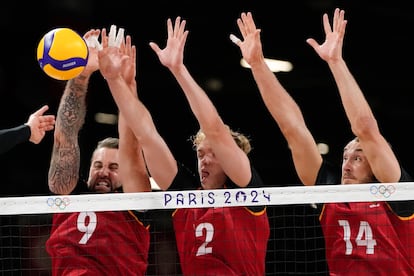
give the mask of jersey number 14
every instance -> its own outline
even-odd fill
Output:
[[[373,234],[372,229],[367,221],[360,221],[359,229],[357,236],[355,240],[357,246],[366,246],[366,254],[374,254],[374,248],[377,244],[376,240],[373,238]],[[353,250],[353,245],[351,241],[351,228],[348,220],[338,220],[339,225],[343,227],[344,235],[343,233],[343,238],[345,242],[346,248],[345,255],[351,255]]]

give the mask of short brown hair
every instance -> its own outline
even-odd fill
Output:
[[[118,149],[119,147],[119,138],[109,137],[104,139],[98,142],[96,147],[95,150],[102,148],[107,148]]]

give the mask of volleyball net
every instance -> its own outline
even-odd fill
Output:
[[[181,275],[180,265],[171,218],[172,213],[178,208],[211,208],[245,206],[266,206],[270,227],[270,237],[267,249],[266,262],[266,275],[285,274],[306,275],[326,275],[328,270],[325,257],[324,238],[319,221],[320,209],[316,207],[324,203],[403,201],[414,200],[414,182],[384,184],[376,183],[352,185],[334,185],[248,188],[242,189],[196,190],[186,191],[157,191],[142,193],[123,193],[51,196],[0,197],[1,241],[1,270],[3,275],[51,275],[51,260],[46,250],[46,242],[50,235],[53,214],[61,213],[119,211],[134,210],[151,211],[152,222],[150,229],[151,236],[147,275]],[[398,274],[398,268],[394,271]]]

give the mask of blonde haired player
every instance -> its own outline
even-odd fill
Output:
[[[177,16],[174,27],[170,18],[167,22],[167,47],[161,50],[154,42],[149,45],[155,51],[163,65],[171,71],[183,90],[193,112],[199,123],[202,134],[195,141],[198,164],[198,177],[176,160],[168,147],[157,131],[149,112],[139,100],[125,91],[126,84],[120,73],[125,60],[119,52],[108,46],[108,52],[101,51],[100,58],[101,71],[105,78],[116,102],[142,146],[149,172],[159,186],[164,190],[205,189],[207,195],[211,189],[232,188],[252,188],[264,186],[260,176],[251,164],[247,154],[250,149],[248,140],[239,133],[233,132],[224,124],[217,111],[205,93],[196,83],[183,64],[183,51],[188,32],[185,28],[185,21]],[[265,275],[265,258],[270,229],[265,206],[250,206],[252,207],[189,208],[177,209],[173,215],[173,222],[183,275]]]

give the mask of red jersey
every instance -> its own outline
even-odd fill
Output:
[[[270,233],[269,224],[266,209],[259,212],[254,212],[245,207],[221,207],[219,208],[189,208],[177,209],[173,214],[173,221],[178,251],[182,269],[184,275],[265,275],[265,261],[267,245]]]
[[[141,221],[130,211],[108,211],[102,212],[58,213],[53,215],[53,224],[50,236],[46,243],[46,249],[52,260],[52,275],[145,275],[148,263],[148,255],[150,239],[149,226],[145,227]]]
[[[320,216],[320,220],[325,237],[326,253],[327,260],[331,275],[414,275],[414,225],[413,216],[405,218],[401,217],[394,213],[386,202],[357,202],[353,203],[333,203],[325,204]]]

